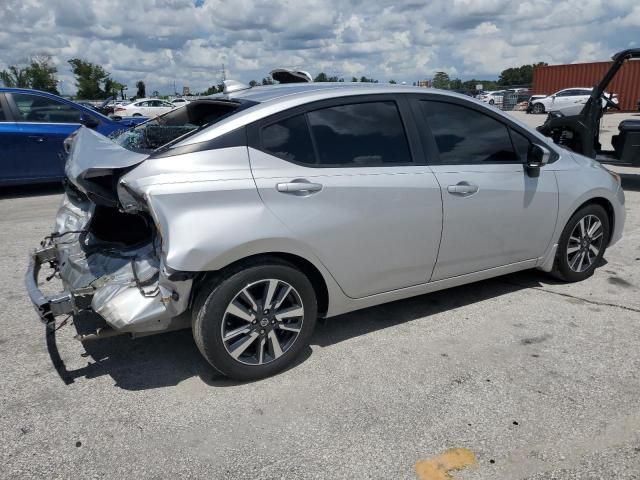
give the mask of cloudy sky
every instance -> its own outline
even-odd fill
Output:
[[[223,62],[229,78],[246,81],[263,78],[272,68],[285,66],[346,77],[366,75],[385,81],[392,79],[409,82],[431,77],[438,69],[463,78],[495,78],[503,68],[541,61],[552,64],[606,60],[615,51],[639,45],[640,0],[270,0],[0,0],[0,69],[36,54],[51,54],[58,67],[64,94],[74,93],[75,86],[66,61],[76,56],[103,65],[113,78],[134,88],[135,80],[145,80],[148,91],[172,92],[174,79],[179,91],[184,84],[197,91],[219,82]]]

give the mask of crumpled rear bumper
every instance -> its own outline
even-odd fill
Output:
[[[55,317],[60,315],[73,313],[75,309],[74,297],[70,292],[64,291],[52,296],[48,296],[43,293],[38,286],[38,278],[42,263],[55,261],[55,247],[51,247],[35,250],[30,255],[28,268],[25,277],[25,283],[29,297],[37,312],[41,320],[46,323],[54,321]]]
[[[129,247],[106,244],[94,238],[87,228],[92,212],[89,202],[83,203],[66,196],[56,218],[56,232],[45,246],[31,254],[25,278],[26,287],[30,298],[41,319],[49,324],[59,315],[75,314],[88,309],[100,315],[111,328],[120,333],[145,334],[176,328],[176,318],[188,309],[192,280],[188,275],[179,275],[180,280],[170,280],[171,275],[159,257],[159,245],[154,238],[147,244]],[[53,267],[62,281],[63,290],[52,295],[45,295],[39,287],[39,277],[42,266],[48,264]]]

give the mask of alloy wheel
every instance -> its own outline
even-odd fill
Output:
[[[579,220],[570,234],[566,251],[568,265],[572,271],[580,273],[589,269],[595,262],[602,248],[603,242],[603,226],[601,221],[596,215],[587,215]]]
[[[225,310],[221,328],[222,339],[228,354],[238,362],[249,365],[264,365],[281,357],[292,347],[301,331],[304,317],[304,306],[300,295],[293,286],[283,280],[273,279],[264,279],[247,285],[237,293]]]

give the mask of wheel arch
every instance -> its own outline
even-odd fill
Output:
[[[191,295],[194,300],[203,286],[215,283],[225,276],[225,272],[236,271],[244,267],[254,265],[259,262],[267,262],[271,261],[289,264],[300,270],[310,281],[316,294],[318,306],[318,312],[319,316],[323,316],[327,313],[329,306],[329,290],[326,279],[318,267],[308,260],[298,255],[285,252],[274,251],[250,255],[236,260],[220,269],[220,270],[201,272],[196,279]]]
[[[608,199],[604,197],[599,196],[597,197],[593,197],[588,199],[583,202],[573,211],[569,217],[570,218],[577,212],[584,207],[588,205],[593,204],[599,205],[603,207],[608,216],[609,222],[610,223],[607,241],[607,245],[608,245],[613,235],[615,227],[615,221],[616,221],[614,208],[612,204]]]

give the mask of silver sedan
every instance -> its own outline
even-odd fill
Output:
[[[42,319],[52,325],[56,316],[92,309],[104,322],[104,328],[82,338],[86,341],[116,334],[146,335],[189,326],[202,355],[221,373],[240,380],[270,376],[288,366],[308,343],[318,317],[326,317],[534,267],[571,283],[589,278],[600,263],[607,247],[621,238],[625,219],[624,198],[619,177],[594,161],[561,148],[513,118],[468,97],[436,90],[377,84],[294,84],[249,88],[230,82],[225,94],[195,101],[110,139],[84,127],[68,140],[67,191],[52,233],[41,248],[32,254],[27,280],[30,296]],[[58,271],[65,289],[52,297],[41,293],[37,276],[43,262]]]

